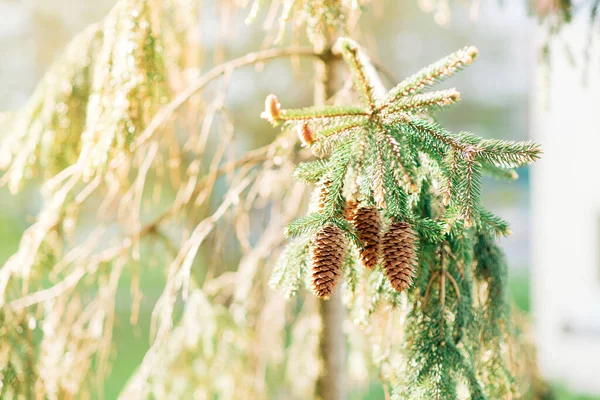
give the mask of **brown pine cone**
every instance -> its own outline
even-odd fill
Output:
[[[417,263],[416,244],[415,234],[411,227],[407,222],[399,221],[393,223],[383,237],[383,268],[387,277],[393,288],[399,292],[405,290],[411,285]]]
[[[349,218],[352,222],[356,230],[359,239],[364,246],[360,251],[360,258],[362,263],[366,268],[373,269],[378,263],[381,250],[381,219],[378,210],[374,207],[358,207]]]
[[[344,215],[344,218],[349,221],[353,221],[352,220],[357,208],[358,208],[359,204],[356,200],[351,200],[346,203],[346,207]]]
[[[342,266],[346,248],[346,238],[342,230],[338,227],[334,225],[326,225],[317,231],[315,235],[312,250],[312,271],[313,289],[316,295],[321,298],[329,298],[334,290],[342,274]]]

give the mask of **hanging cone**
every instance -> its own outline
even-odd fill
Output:
[[[360,258],[362,263],[366,268],[373,269],[378,263],[381,250],[381,219],[378,210],[374,207],[360,207],[355,209],[349,219],[353,224],[355,228],[359,239],[364,246],[360,251]]]
[[[383,237],[383,266],[386,276],[393,288],[399,292],[405,290],[411,285],[417,263],[416,246],[416,240],[415,235],[410,225],[405,222],[400,221],[393,223]]]
[[[346,220],[351,221],[353,220],[353,217],[359,204],[356,200],[351,200],[346,203],[346,207],[345,211],[344,216]]]
[[[342,230],[338,227],[334,225],[327,225],[317,231],[315,235],[312,250],[312,271],[313,289],[316,295],[321,298],[329,298],[334,290],[342,274],[342,267],[343,259],[346,248],[346,239]]]

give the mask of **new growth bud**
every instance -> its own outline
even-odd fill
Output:
[[[275,125],[278,121],[281,113],[281,105],[278,100],[277,95],[271,94],[266,97],[265,102],[265,110],[261,114],[261,118],[266,120]]]
[[[313,142],[314,142],[314,138],[313,134],[311,130],[307,124],[305,124],[299,127],[298,128],[298,136],[302,144],[302,147],[310,147]]]

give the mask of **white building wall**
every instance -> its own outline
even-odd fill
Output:
[[[588,42],[589,28],[589,14],[582,10],[575,22],[563,29],[560,39],[553,42],[551,57],[549,86],[545,87],[543,74],[536,71],[537,86],[532,107],[532,122],[533,139],[541,144],[544,152],[542,159],[532,168],[532,245],[533,269],[531,278],[533,307],[541,368],[546,377],[562,382],[574,390],[600,395],[600,59],[599,44],[592,47],[586,82],[585,76],[584,48]],[[572,64],[564,44],[569,45],[577,65]],[[596,41],[600,39],[595,29]]]

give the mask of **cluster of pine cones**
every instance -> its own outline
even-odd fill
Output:
[[[408,288],[411,284],[417,262],[415,233],[407,222],[401,221],[393,221],[387,231],[382,236],[382,222],[379,212],[375,207],[359,205],[355,202],[350,202],[347,207],[346,218],[352,223],[363,246],[360,250],[360,260],[365,267],[371,269],[375,268],[381,257],[383,270],[392,287],[399,292]],[[312,263],[312,283],[315,294],[321,298],[329,298],[334,290],[343,273],[343,263],[347,250],[347,241],[343,231],[337,226],[329,224],[319,229],[315,234],[311,251]]]

